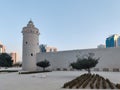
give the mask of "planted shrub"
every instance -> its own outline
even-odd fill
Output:
[[[96,75],[93,75],[92,80],[90,84],[90,88],[93,89],[94,87],[94,83],[96,80]]]
[[[114,87],[112,83],[111,83],[109,79],[106,79],[106,80],[109,85],[111,89],[114,89]]]
[[[78,81],[78,80],[75,79],[75,80],[70,83],[69,88],[71,88],[75,86]]]
[[[90,77],[89,75],[87,79],[85,82],[82,87],[85,88],[88,84],[92,78],[93,77],[90,73]]]
[[[102,78],[102,85],[103,89],[104,89],[108,88],[106,86],[106,82],[104,78]]]
[[[93,79],[92,79],[91,83],[94,83],[95,82],[97,77],[95,76],[97,75],[93,75]]]
[[[79,83],[83,78],[83,76],[84,78],[86,74],[84,74],[80,76],[71,81],[68,82],[63,85],[63,88],[68,88],[66,87],[72,88],[75,84],[76,86],[78,82]]]
[[[90,83],[90,88],[93,89],[94,88],[93,83]]]
[[[90,88],[93,89],[101,89],[99,88],[107,89],[111,88],[112,89],[117,89],[115,88],[120,89],[120,84],[116,84],[116,85],[111,82],[110,81],[109,79],[105,79],[97,74],[95,75],[94,73],[93,75],[89,74],[84,74],[76,78],[75,79],[68,82],[63,85],[63,88],[68,88],[73,89],[74,87],[78,89],[78,88],[82,88],[80,89],[85,88],[86,88],[88,84]]]
[[[80,82],[76,85],[76,88],[80,88],[82,85],[86,80],[88,76],[88,74],[85,74],[81,80],[82,81],[78,81]]]
[[[83,80],[82,78],[80,82],[79,80],[79,82],[76,86],[76,88],[80,88],[84,81],[84,77]]]
[[[96,88],[99,89],[100,87],[100,81],[101,79],[98,74],[97,77]]]
[[[64,88],[68,87],[69,83],[70,82],[68,82],[64,84],[63,87]]]
[[[120,88],[120,84],[116,84],[116,86],[119,90]]]

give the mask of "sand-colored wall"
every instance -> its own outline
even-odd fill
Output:
[[[95,48],[97,49],[88,49],[76,50],[62,51],[56,52],[40,53],[37,54],[37,62],[46,59],[50,61],[51,65],[49,68],[51,69],[55,69],[60,68],[62,71],[65,68],[70,69],[69,63],[70,64],[72,62],[77,60],[77,56],[79,56],[79,57],[86,54],[91,53],[95,53],[95,57],[97,58],[100,57],[99,63],[97,64],[96,68],[99,68],[99,70],[103,70],[103,68],[109,68],[109,70],[113,70],[113,68],[119,68],[120,70],[120,48],[99,48],[101,49]]]

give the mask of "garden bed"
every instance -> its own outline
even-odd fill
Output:
[[[109,79],[105,79],[105,78],[97,74],[82,74],[82,75],[70,81],[65,83],[63,86],[63,88],[70,89],[120,89],[120,84],[116,84],[112,83]]]

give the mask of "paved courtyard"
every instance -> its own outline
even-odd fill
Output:
[[[0,90],[65,90],[61,88],[65,82],[69,81],[73,79],[77,76],[81,75],[82,74],[87,72],[81,71],[54,71],[52,72],[45,73],[29,74],[18,74],[18,72],[10,73],[0,73]],[[112,82],[116,83],[120,83],[120,72],[93,72],[91,73],[96,73],[101,75],[105,77],[105,78],[109,78]],[[69,89],[64,89],[67,90]]]

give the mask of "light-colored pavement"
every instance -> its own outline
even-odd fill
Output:
[[[12,73],[1,73],[0,76],[0,90],[69,90],[67,89],[63,89],[61,88],[65,82],[69,81],[84,73],[85,73],[87,72],[75,71],[54,71],[52,72],[45,73],[29,74],[18,74],[18,72]],[[92,73],[97,73],[105,77],[105,78],[109,78],[112,82],[116,83],[120,83],[120,72],[94,72]]]

